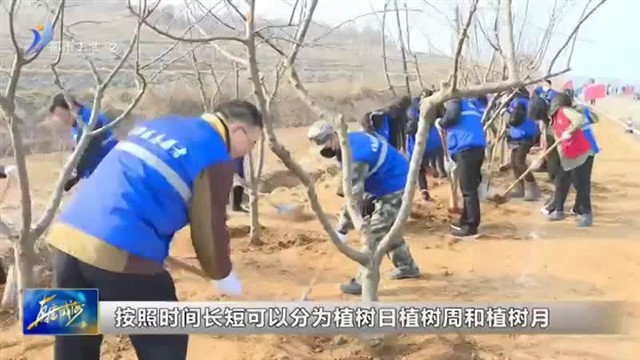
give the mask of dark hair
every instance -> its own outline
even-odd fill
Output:
[[[516,95],[516,97],[522,97],[529,98],[530,96],[529,92],[525,86],[520,86],[522,87],[517,88]]]
[[[243,123],[243,124],[263,128],[263,122],[262,115],[256,106],[247,101],[241,100],[234,100],[222,103],[213,111],[222,114],[226,121],[230,123],[237,122]]]
[[[51,113],[58,107],[60,107],[66,110],[70,110],[69,104],[67,102],[63,93],[58,93],[53,97],[52,102],[49,108],[49,112]],[[73,104],[79,105],[75,99],[70,99],[75,103]]]
[[[425,97],[429,97],[433,95],[434,93],[434,91],[430,89],[424,89],[422,92],[423,96]]]
[[[398,106],[403,109],[406,109],[410,107],[412,102],[410,97],[408,96],[403,96],[397,103]]]
[[[551,80],[547,79],[544,80],[550,87],[552,84]]]

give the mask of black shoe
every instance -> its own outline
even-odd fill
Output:
[[[388,275],[389,279],[394,280],[398,280],[415,278],[419,278],[420,276],[420,271],[418,268],[404,269],[399,269],[397,268],[391,271],[390,271]]]
[[[362,291],[362,285],[355,280],[355,278],[351,278],[349,282],[341,284],[340,287],[341,292],[345,294],[354,295],[361,295]]]
[[[450,227],[449,231],[451,235],[458,237],[472,236],[477,234],[478,233],[477,228],[473,228],[467,225],[459,226],[452,224]]]
[[[232,210],[235,212],[247,213],[251,212],[248,209],[241,205],[237,205],[239,206],[233,206]]]

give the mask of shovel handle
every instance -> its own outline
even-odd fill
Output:
[[[503,194],[504,197],[508,193],[516,186],[518,182],[522,181],[529,173],[531,173],[538,163],[554,150],[561,142],[562,141],[557,141],[547,149],[537,160],[533,162],[525,172],[516,180],[511,184]]]
[[[168,256],[166,259],[166,264],[179,269],[183,270],[207,280],[211,280],[211,278],[204,273],[204,271],[197,267],[186,263],[172,256]]]

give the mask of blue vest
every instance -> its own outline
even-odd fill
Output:
[[[238,162],[237,169],[237,173],[239,177],[243,179],[245,178],[244,170],[244,158],[241,158],[236,161]]]
[[[558,96],[558,92],[552,89],[546,90],[546,91],[540,86],[536,88],[535,87],[534,93],[545,100],[549,105],[553,99],[557,94]]]
[[[585,136],[590,143],[595,154],[599,153],[599,147],[598,147],[592,127],[593,121],[589,108],[585,106],[583,109],[583,113],[586,119],[586,123],[582,129]]]
[[[436,127],[433,125],[429,131],[429,136],[426,144],[425,151],[423,156],[427,157],[429,153],[438,152],[442,147],[442,142],[438,131]],[[407,138],[407,152],[411,158],[414,151],[415,146],[416,142],[416,135],[408,135]]]
[[[89,177],[104,158],[117,144],[117,140],[111,130],[108,130],[101,135],[101,141],[99,146],[94,149],[91,149],[89,153],[86,153],[87,163],[87,167],[79,174],[81,178],[85,178]],[[83,105],[78,111],[78,119],[88,125],[91,117],[92,108]],[[78,143],[82,134],[82,129],[79,124],[75,124],[71,129],[71,134],[75,142]],[[111,121],[103,114],[97,114],[97,121],[94,129],[98,129],[108,124]]]
[[[201,118],[170,116],[146,122],[130,131],[126,140],[121,142],[108,154],[92,176],[87,179],[65,208],[60,217],[60,221],[126,252],[152,261],[163,262],[168,255],[169,246],[175,232],[188,224],[188,207],[194,182],[203,170],[216,163],[231,161],[226,146],[221,135],[206,121]]]
[[[364,191],[378,198],[383,196],[403,189],[406,183],[408,173],[409,163],[405,157],[387,142],[380,138],[362,131],[348,133],[348,139],[351,149],[353,162],[367,163],[369,171],[364,184]]]
[[[481,114],[481,116],[484,116],[484,114],[486,111],[487,105],[477,99],[473,99],[472,102],[476,108]]]
[[[410,107],[407,112],[407,114],[408,118],[414,120],[419,121],[420,103],[421,98],[419,97],[415,97],[412,101],[412,103]]]
[[[519,126],[511,126],[509,130],[510,132],[510,137],[514,140],[527,140],[535,138],[540,132],[539,128],[535,121],[527,117]],[[519,97],[511,101],[507,110],[508,114],[512,114],[518,104],[523,104],[527,112],[529,101],[527,98]]]
[[[388,142],[390,138],[390,127],[389,120],[390,122],[389,116],[388,114],[384,114],[384,116],[381,127],[376,129],[376,133],[381,136]]]
[[[459,152],[474,148],[482,148],[486,147],[486,142],[481,122],[482,114],[468,99],[461,99],[461,115],[458,123],[447,130],[447,143],[450,156],[452,157]]]

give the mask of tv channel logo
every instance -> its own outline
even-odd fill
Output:
[[[98,335],[98,289],[25,289],[23,293],[23,334],[28,335]]]

